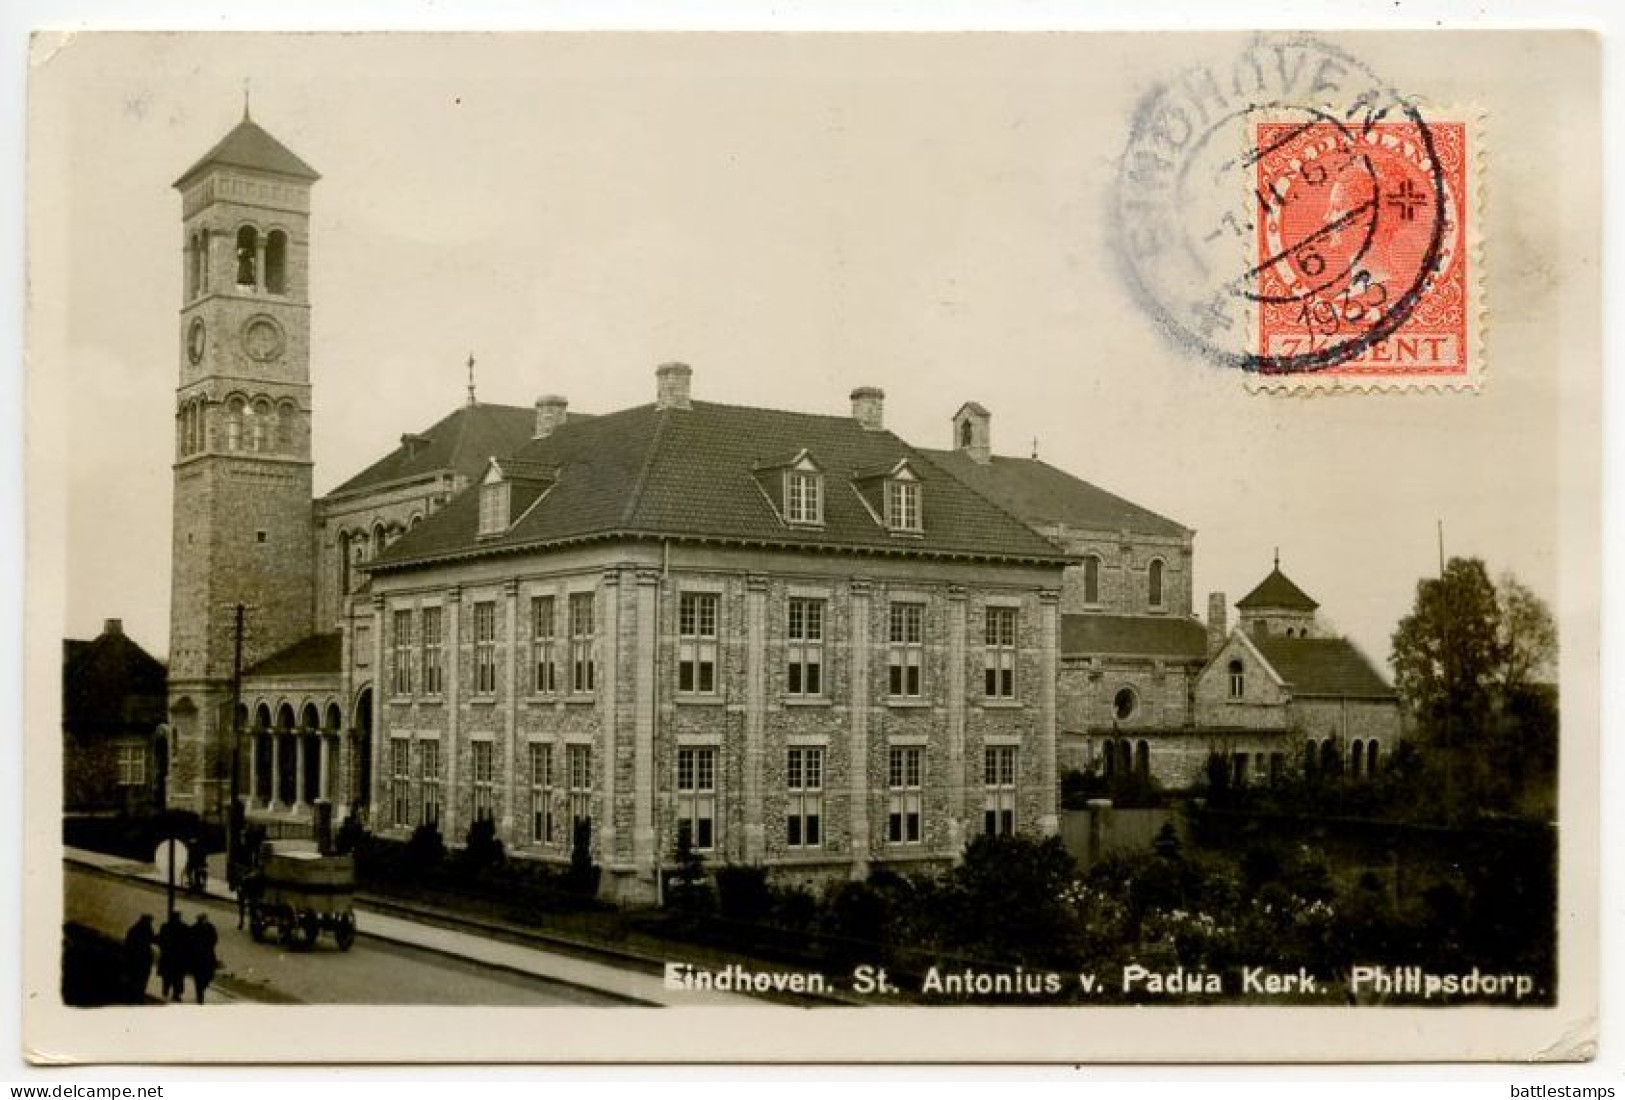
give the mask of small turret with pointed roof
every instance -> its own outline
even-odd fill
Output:
[[[1316,614],[1319,604],[1281,571],[1279,550],[1276,550],[1272,571],[1253,589],[1237,603],[1243,629],[1258,636],[1313,637],[1316,632]]]

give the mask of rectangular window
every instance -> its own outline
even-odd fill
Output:
[[[501,534],[507,529],[510,497],[510,485],[506,482],[497,481],[482,485],[480,490],[478,535],[485,536]]]
[[[786,781],[787,798],[786,839],[788,847],[798,849],[815,849],[822,846],[821,818],[822,814],[824,749],[820,747],[793,747],[788,750]]]
[[[595,689],[595,629],[594,620],[595,598],[593,593],[577,593],[569,597],[570,640],[571,658],[571,691],[577,693],[592,693]]]
[[[591,823],[591,800],[593,787],[591,761],[591,747],[587,745],[568,745],[566,749],[566,759],[568,774],[568,788],[569,818],[573,830],[584,822]],[[573,845],[574,834],[572,830],[571,841]]]
[[[496,606],[494,600],[475,603],[473,607],[474,679],[473,689],[476,694],[490,694],[496,692]]]
[[[815,473],[800,471],[791,471],[786,474],[786,520],[791,523],[822,524],[821,491],[821,477]]]
[[[443,631],[443,616],[441,607],[425,607],[422,612],[421,632],[422,636],[422,687],[425,694],[437,695],[443,693],[443,660],[442,653]]]
[[[531,599],[532,651],[532,690],[539,694],[552,694],[557,690],[555,656],[556,609],[554,596],[538,596]]]
[[[122,787],[136,787],[145,785],[146,763],[146,750],[143,744],[121,744],[118,748],[117,765],[118,785]]]
[[[410,810],[410,741],[406,737],[391,738],[391,782],[392,824],[397,827],[405,827],[411,825]]]
[[[1009,835],[1015,831],[1015,802],[1016,746],[987,746],[984,751],[985,814],[984,829],[988,835]]]
[[[887,482],[887,499],[889,526],[895,530],[918,531],[922,529],[920,507],[920,487],[917,482],[894,479]]]
[[[906,698],[919,698],[922,692],[922,674],[924,605],[915,603],[892,603],[890,607],[889,638],[889,669],[888,694],[893,697]]]
[[[534,743],[529,746],[530,777],[531,785],[531,839],[533,843],[551,845],[555,843],[553,805],[552,745]]]
[[[438,826],[440,815],[440,765],[439,742],[435,740],[423,740],[418,743],[421,798],[420,823]]]
[[[368,667],[372,660],[371,627],[367,624],[357,624],[355,628],[353,657],[356,667]]]
[[[396,610],[392,617],[392,692],[399,697],[412,695],[413,669],[412,630],[412,612],[408,610]]]
[[[918,844],[921,840],[922,766],[923,749],[916,747],[894,747],[889,749],[888,772],[888,810],[887,841],[894,844]]]
[[[718,612],[719,598],[716,594],[684,593],[679,597],[678,692],[685,694],[713,694],[717,691],[716,677],[718,642]]]
[[[712,748],[679,748],[677,754],[677,808],[679,836],[686,830],[694,851],[710,851],[715,845],[716,778],[715,774],[716,750]]]
[[[494,814],[494,744],[489,741],[475,741],[471,743],[472,755],[472,772],[473,816],[476,820],[492,818]]]
[[[986,611],[985,630],[985,665],[984,692],[986,697],[997,699],[1013,699],[1015,695],[1016,633],[1017,609],[1008,607],[988,607]]]
[[[810,697],[822,696],[824,689],[822,673],[824,646],[824,623],[825,601],[820,599],[792,598],[788,601],[786,630],[787,652],[787,670],[786,693],[793,696]]]

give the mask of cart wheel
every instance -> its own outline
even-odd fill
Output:
[[[355,922],[353,916],[349,911],[339,915],[335,923],[334,933],[336,941],[341,951],[348,951],[354,943],[356,932]]]
[[[313,948],[317,941],[320,930],[320,922],[315,912],[307,910],[301,916],[299,920],[299,929],[302,934],[303,946],[308,949]]]

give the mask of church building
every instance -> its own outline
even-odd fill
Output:
[[[566,863],[576,842],[588,843],[610,898],[646,901],[682,839],[711,863],[750,863],[808,879],[950,863],[977,832],[1054,833],[1061,767],[1140,768],[1170,786],[1191,780],[1191,759],[1222,743],[1257,776],[1294,736],[1372,769],[1398,732],[1374,717],[1393,695],[1351,646],[1315,635],[1313,609],[1278,571],[1243,603],[1240,630],[1194,618],[1191,597],[1193,531],[1039,461],[993,454],[990,412],[970,401],[953,417],[948,449],[918,448],[886,429],[883,392],[859,385],[843,416],[742,407],[704,400],[687,364],[660,365],[647,404],[583,415],[555,394],[520,409],[468,400],[317,500],[311,491],[310,200],[318,173],[246,116],[181,178],[183,271],[174,476],[173,592],[168,692],[169,804],[221,821],[235,793],[251,819],[293,826],[329,813],[401,839],[426,822],[458,845],[472,821],[489,818],[514,857]]]

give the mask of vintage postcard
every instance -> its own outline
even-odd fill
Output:
[[[1594,1055],[1598,1008],[1601,49],[1585,32],[1490,33],[40,34],[33,43],[28,136],[28,668],[25,1053],[34,1062],[1239,1062],[1581,1060]]]

